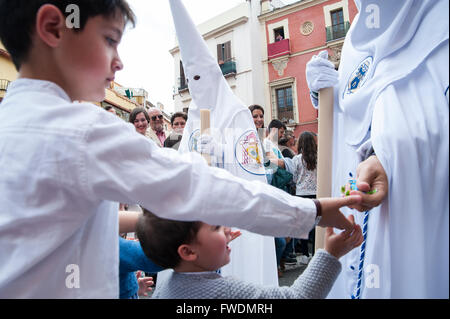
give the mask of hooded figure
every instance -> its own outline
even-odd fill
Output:
[[[388,185],[388,192],[382,203],[365,214],[345,209],[348,214],[354,214],[356,222],[363,226],[366,240],[359,249],[355,249],[341,259],[343,270],[328,297],[333,298],[449,298],[449,160],[449,121],[448,96],[449,76],[448,69],[449,47],[448,0],[412,0],[402,1],[380,0],[376,1],[356,0],[356,4],[359,10],[346,37],[343,47],[337,85],[335,86],[333,148],[333,196],[339,196],[340,188],[366,157],[372,147],[386,174]],[[316,82],[310,77],[308,83],[313,92],[321,87],[311,88]],[[315,74],[319,77],[327,72],[323,69],[317,69]],[[307,66],[307,75],[311,74],[308,67],[314,63],[315,56]]]
[[[196,151],[200,133],[200,109],[208,109],[211,113],[211,134],[217,142],[216,148],[220,148],[220,160],[220,166],[237,176],[250,180],[266,181],[261,144],[250,112],[246,106],[235,96],[224,77],[216,59],[212,55],[180,0],[170,0],[170,4],[174,21],[185,73],[192,98],[187,121],[182,140],[179,148],[180,152]],[[274,239],[242,230],[242,236],[231,243],[231,262],[221,269],[223,275],[230,275],[248,282],[266,285],[278,285]],[[218,162],[213,160],[213,165]]]

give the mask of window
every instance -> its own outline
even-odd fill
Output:
[[[220,44],[217,45],[217,57],[219,64],[222,64],[231,60],[232,59],[231,52],[231,41],[228,41],[228,42]]]
[[[273,23],[267,25],[267,30],[269,37],[269,43],[267,44],[273,44],[271,43],[277,42],[279,42],[275,40],[278,32],[284,39],[289,39],[289,21],[287,18],[280,21]]]
[[[345,24],[343,10],[342,8],[338,9],[330,12],[331,15],[332,29],[333,38],[335,39],[345,37],[346,32],[345,28]]]
[[[275,42],[277,42],[281,40],[285,39],[285,37],[284,28],[282,27],[280,28],[278,28],[273,30],[274,34]]]
[[[288,123],[293,122],[294,118],[293,105],[294,107],[292,92],[292,87],[283,87],[285,88],[276,89],[277,116],[279,120],[280,120],[284,123]]]
[[[4,79],[0,79],[0,90],[3,91],[7,91],[8,88],[10,83],[11,83],[11,81]]]
[[[178,90],[180,91],[186,89],[187,89],[188,86],[186,80],[183,65],[182,61],[180,61],[180,72],[179,85]]]

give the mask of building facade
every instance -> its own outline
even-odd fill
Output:
[[[198,26],[199,31],[220,67],[233,92],[245,105],[260,104],[264,102],[264,90],[262,62],[262,47],[261,35],[263,31],[257,17],[260,12],[260,0],[246,1],[232,9],[227,11],[220,15],[213,18]],[[174,86],[174,101],[175,111],[187,111],[192,99],[190,95],[182,64],[181,56],[178,43],[171,51],[175,65]]]
[[[297,137],[304,131],[318,132],[318,113],[311,103],[305,73],[306,65],[312,56],[323,50],[327,50],[331,61],[338,67],[340,59],[340,54],[346,33],[357,12],[357,8],[352,0],[304,0],[276,8],[270,5],[271,0],[261,0],[262,11],[259,20],[264,27],[264,56],[262,62],[264,66],[264,77],[267,84],[264,89],[266,116],[266,121],[274,118],[281,119]]]
[[[17,78],[18,74],[17,70],[16,70],[11,58],[9,54],[6,50],[0,41],[0,102],[2,101],[5,95],[10,82],[15,80]]]
[[[266,125],[273,119],[281,119],[297,137],[304,131],[318,132],[318,113],[311,103],[305,75],[306,65],[313,55],[327,49],[331,61],[338,67],[340,59],[340,54],[345,36],[357,12],[357,8],[352,0],[300,0],[287,5],[281,0],[247,0],[236,7],[198,26],[198,30],[205,40],[212,54],[216,57],[224,75],[233,91],[246,105],[259,104],[265,109],[265,121]],[[192,100],[184,74],[179,47],[175,46],[170,52],[173,56],[175,67],[175,76],[174,99],[175,111],[187,111]]]

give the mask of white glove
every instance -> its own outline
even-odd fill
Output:
[[[222,145],[215,140],[211,135],[204,134],[203,133],[198,140],[197,149],[198,152],[202,154],[207,154],[213,157],[218,158],[222,158],[223,154],[223,149]]]
[[[328,52],[325,50],[320,52],[317,56],[315,54],[306,65],[306,74],[307,84],[311,92],[318,92],[321,88],[334,87],[338,82],[338,73],[335,69],[334,64],[328,60]]]

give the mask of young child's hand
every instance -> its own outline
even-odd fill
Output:
[[[148,296],[148,292],[152,292],[152,288],[151,288],[154,284],[153,277],[141,277],[141,271],[138,271],[136,275],[137,275],[138,285],[139,287],[138,292],[138,296]]]
[[[325,250],[332,255],[339,259],[339,258],[343,256],[355,248],[361,245],[363,241],[363,237],[361,228],[359,225],[355,225],[353,229],[344,231],[338,234],[335,234],[333,228],[327,227],[325,235]],[[353,224],[354,222],[354,215],[349,215],[348,220]]]
[[[230,236],[231,234],[231,238],[230,242],[237,238],[237,237],[241,236],[241,232],[238,230],[234,231],[231,231]]]

